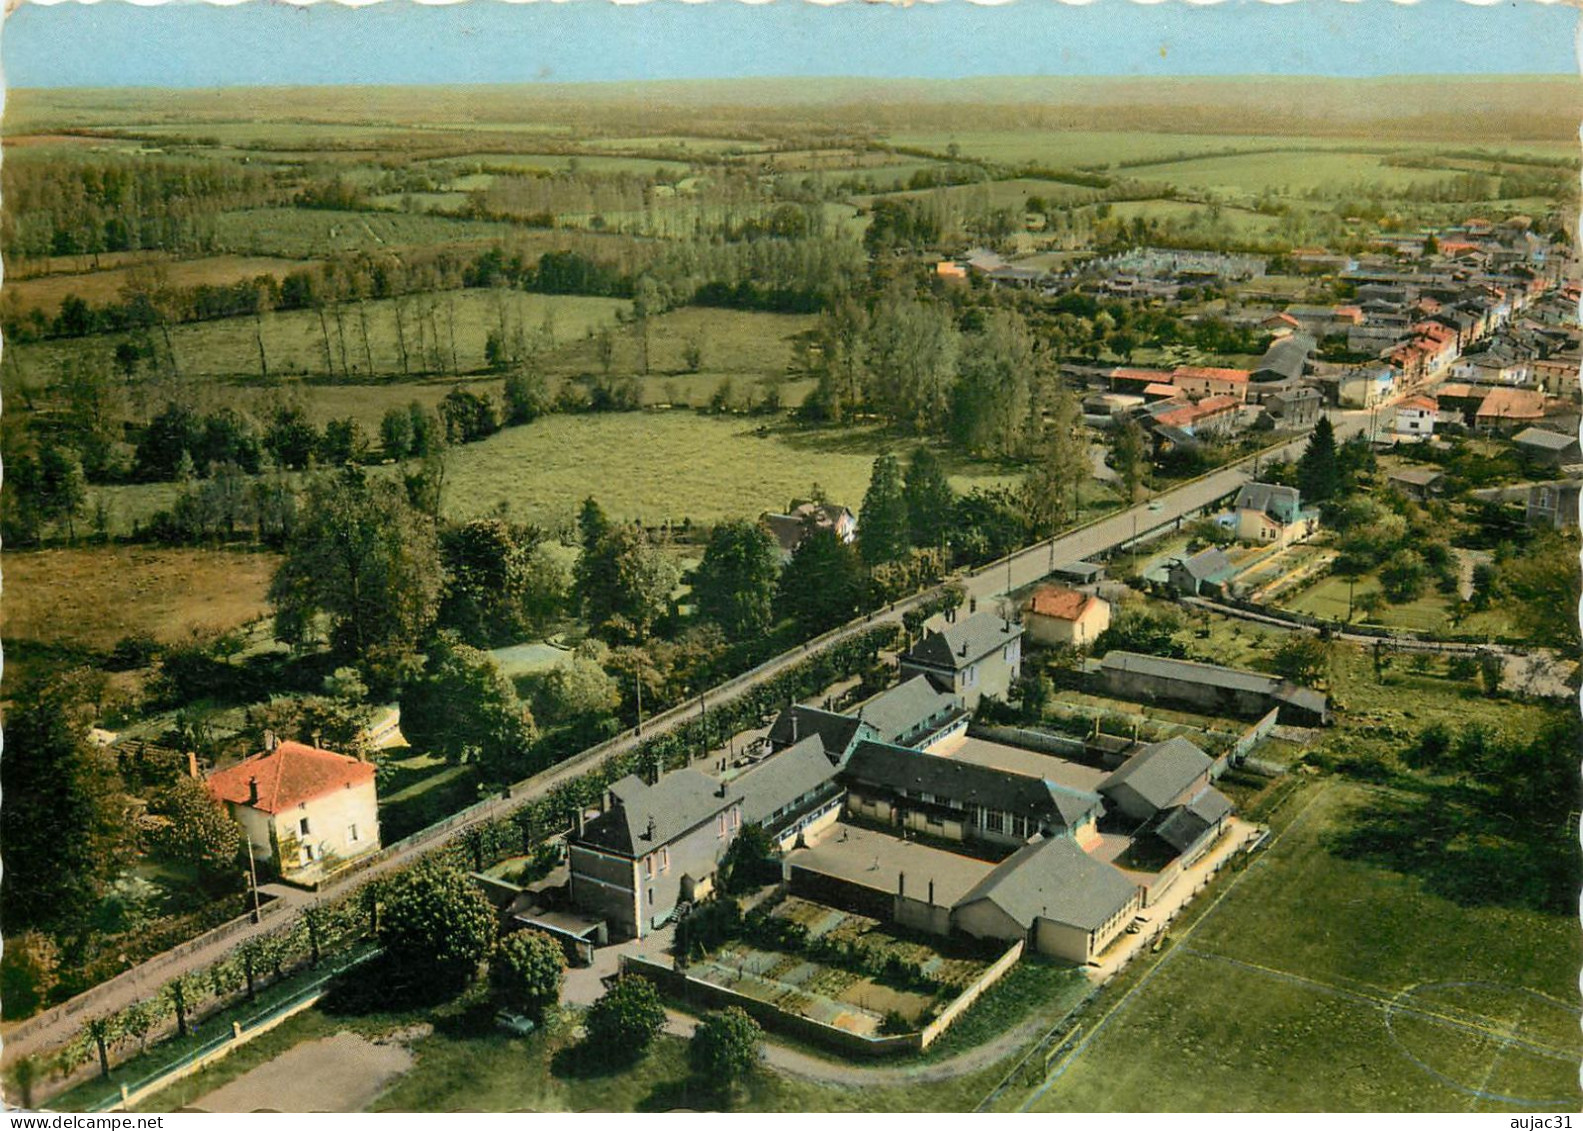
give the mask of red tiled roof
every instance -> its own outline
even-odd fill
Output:
[[[1173,384],[1156,382],[1146,386],[1142,392],[1146,395],[1170,398],[1178,395],[1180,391],[1176,389]]]
[[[1540,419],[1543,415],[1545,397],[1538,391],[1505,387],[1499,387],[1489,392],[1476,413],[1480,417],[1491,417],[1501,419]]]
[[[1249,371],[1240,369],[1188,366],[1176,367],[1172,374],[1173,379],[1178,381],[1185,377],[1191,379],[1207,379],[1238,383],[1246,383],[1250,377]]]
[[[1153,382],[1168,381],[1171,375],[1166,371],[1154,369],[1123,367],[1119,367],[1112,370],[1110,376],[1114,379]]]
[[[1399,402],[1399,407],[1433,412],[1438,410],[1437,402],[1432,398],[1424,396],[1415,396]]]
[[[267,813],[277,813],[333,792],[372,781],[375,775],[375,767],[351,757],[286,740],[269,752],[254,755],[233,766],[209,775],[207,782],[209,790],[222,801],[245,804]],[[258,800],[250,803],[251,781],[256,779]]]
[[[1098,599],[1088,594],[1058,586],[1046,586],[1035,592],[1030,602],[1029,611],[1034,614],[1070,621],[1077,621]]]

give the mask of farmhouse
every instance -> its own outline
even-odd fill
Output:
[[[1003,698],[1020,674],[1022,626],[986,611],[927,634],[899,661],[903,680],[922,674],[939,690],[956,696],[967,710],[974,710],[983,697]]]
[[[1211,664],[1112,650],[1096,665],[1100,682],[1111,696],[1145,702],[1180,702],[1209,713],[1256,718],[1278,709],[1280,721],[1290,725],[1311,726],[1328,725],[1331,720],[1328,699],[1323,693],[1274,677]]]
[[[814,530],[831,530],[843,544],[850,544],[855,540],[857,532],[857,518],[847,507],[829,503],[794,500],[785,514],[764,514],[761,519],[775,537],[780,548],[783,562],[789,562],[796,549],[807,535]]]
[[[1103,599],[1074,590],[1056,586],[1044,586],[1034,592],[1025,608],[1024,623],[1029,640],[1047,646],[1087,647],[1109,626],[1111,618],[1110,604]]]
[[[243,829],[256,859],[271,862],[283,880],[301,883],[317,882],[350,860],[380,849],[375,767],[352,757],[285,740],[226,769],[208,775],[207,787]]]
[[[1273,427],[1285,429],[1305,429],[1311,427],[1317,422],[1322,404],[1322,395],[1318,389],[1307,387],[1298,387],[1285,391],[1271,393],[1262,400],[1264,415]]]
[[[1476,425],[1479,429],[1493,432],[1528,426],[1544,417],[1545,397],[1539,391],[1502,386],[1492,389],[1478,407],[1475,418]]]

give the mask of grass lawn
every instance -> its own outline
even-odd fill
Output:
[[[784,508],[794,497],[806,497],[817,482],[832,501],[857,509],[867,488],[874,459],[888,447],[909,450],[878,429],[801,430],[747,417],[709,417],[686,411],[548,417],[453,451],[447,474],[447,511],[459,518],[488,513],[505,501],[514,518],[558,529],[570,519],[583,499],[593,494],[613,520],[714,522]],[[962,463],[954,468],[953,483],[959,490],[1005,481],[995,467]]]
[[[476,766],[469,764],[451,764],[431,755],[419,755],[411,757],[391,760],[388,783],[381,786],[379,805],[381,842],[389,844],[464,808],[478,799]]]
[[[1573,920],[1501,904],[1497,891],[1482,905],[1457,905],[1428,892],[1422,879],[1344,857],[1331,849],[1334,835],[1368,821],[1378,794],[1366,787],[1337,781],[1312,786],[1283,808],[1281,837],[1188,929],[1173,930],[1173,945],[1112,1014],[1113,994],[1097,1004],[1087,1039],[1032,1101],[1033,1110],[1522,1110],[1528,1106],[1578,1106],[1576,974],[1580,953]]]

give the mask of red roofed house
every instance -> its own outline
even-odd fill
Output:
[[[1224,395],[1209,397],[1195,403],[1160,402],[1160,410],[1154,413],[1152,421],[1155,425],[1177,428],[1202,438],[1212,434],[1227,434],[1235,431],[1241,418],[1242,399],[1233,396]]]
[[[257,860],[272,861],[283,879],[305,882],[316,881],[350,859],[380,848],[374,765],[290,740],[208,776],[207,787],[241,826]]]
[[[1414,396],[1399,402],[1395,408],[1394,429],[1397,440],[1418,441],[1430,438],[1433,434],[1438,416],[1438,406],[1435,399],[1425,396]]]
[[[1249,370],[1210,367],[1182,366],[1172,371],[1172,383],[1179,389],[1191,395],[1205,397],[1223,395],[1234,396],[1239,402],[1245,400],[1250,376]]]
[[[1029,639],[1042,645],[1086,647],[1110,625],[1110,605],[1105,600],[1079,591],[1057,586],[1044,586],[1034,592],[1027,606],[1024,618],[1025,631]]]
[[[1493,389],[1484,399],[1477,411],[1475,420],[1478,428],[1494,431],[1501,430],[1512,430],[1535,423],[1544,417],[1545,398],[1543,393],[1533,390],[1503,386]]]

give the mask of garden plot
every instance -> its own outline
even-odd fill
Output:
[[[767,1003],[784,1012],[866,1037],[877,1036],[901,1023],[910,1028],[921,1027],[982,974],[988,963],[977,959],[946,954],[925,942],[901,937],[886,930],[880,921],[791,897],[775,909],[773,934],[788,941],[785,948],[769,945],[759,937],[727,943],[687,968],[690,976]]]

